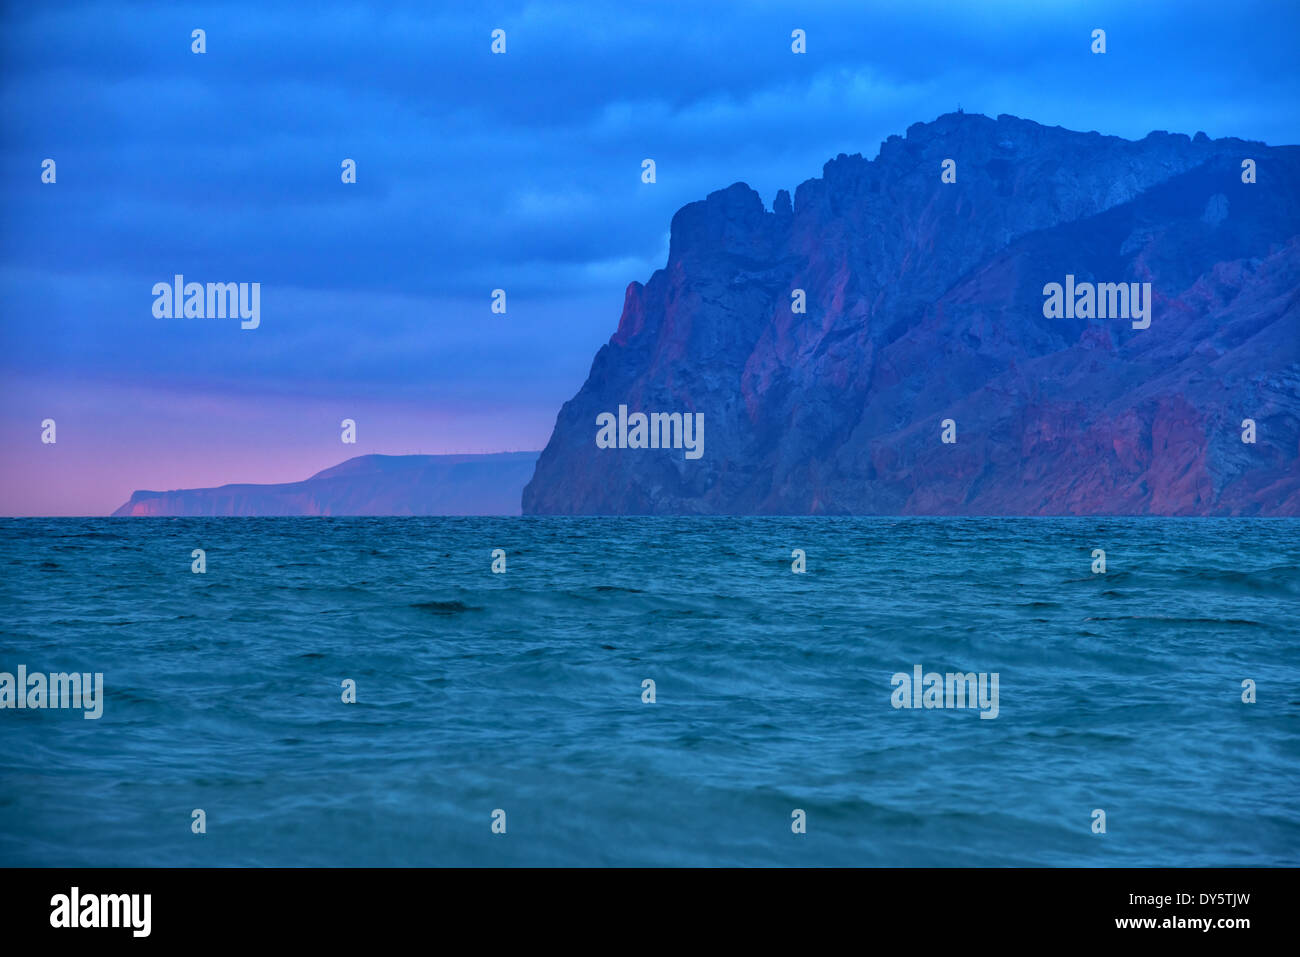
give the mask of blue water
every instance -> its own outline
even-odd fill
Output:
[[[112,519],[0,521],[0,670],[103,672],[106,704],[97,722],[73,710],[0,710],[0,865],[1300,865],[1300,522],[1287,520],[965,519],[514,519]],[[927,670],[999,673],[999,716],[981,720],[978,710],[893,709],[892,674]],[[791,574],[791,549],[807,551],[807,575]],[[492,548],[507,550],[507,573],[490,572]],[[1090,572],[1095,547],[1107,550],[1108,574]],[[192,549],[206,549],[207,573],[191,573]],[[358,703],[341,702],[341,681],[356,680]],[[807,812],[807,834],[791,833],[793,809]],[[192,809],[206,811],[207,833],[191,833]],[[1241,702],[1244,678],[1257,682],[1258,703]],[[1091,832],[1093,809],[1107,812],[1107,833]],[[491,833],[493,810],[506,811],[506,834]],[[644,678],[656,681],[656,703],[642,703]]]

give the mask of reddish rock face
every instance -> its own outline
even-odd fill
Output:
[[[756,192],[739,183],[679,210],[673,220],[669,262],[644,284],[630,285],[618,331],[596,355],[588,381],[565,406],[522,499],[525,514],[1300,514],[1300,149],[1155,132],[1138,142],[1044,127],[1012,117],[950,114],[887,141],[874,161],[842,155],[767,211]],[[705,455],[688,462],[679,450],[598,449],[595,417],[622,404],[639,411],[696,411],[705,414]],[[1128,319],[1045,318],[1043,287],[1068,275],[1083,283],[1151,283],[1151,326],[1135,330]],[[1240,182],[1245,157],[1259,164],[1259,183]],[[957,183],[939,181],[944,158],[957,160]],[[939,441],[944,419],[956,421],[956,444]],[[807,314],[792,313],[791,293],[806,290]],[[1242,443],[1242,420],[1257,423],[1257,443]]]

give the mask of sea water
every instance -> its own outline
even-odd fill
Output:
[[[288,519],[0,519],[0,671],[103,673],[102,717],[88,721],[78,709],[0,709],[0,865],[146,866],[267,865],[1300,865],[1300,521],[1240,519],[294,518]],[[974,708],[894,708],[891,677],[923,671],[998,674],[999,708],[991,721]],[[505,550],[505,573],[492,573],[493,549]],[[794,549],[805,551],[806,573],[792,572]],[[1105,549],[1106,572],[1094,573],[1094,549]],[[204,549],[205,572],[194,573],[194,549]]]

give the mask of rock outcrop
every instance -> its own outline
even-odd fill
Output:
[[[1157,132],[1137,141],[1046,127],[1014,117],[950,114],[887,139],[875,160],[841,154],[791,196],[782,190],[769,211],[755,191],[739,183],[682,208],[673,218],[668,263],[647,281],[629,285],[618,329],[596,356],[586,383],[564,407],[522,498],[524,514],[1069,514],[1298,515],[1300,503],[1300,148]],[[701,412],[705,423],[704,455],[691,461],[680,450],[598,448],[596,416],[628,411]],[[1079,283],[1151,283],[1151,327],[1136,330],[1127,319],[1045,318],[1044,287],[1072,275]],[[956,183],[940,182],[945,159],[956,160]],[[956,443],[941,442],[941,421],[955,422]],[[1245,159],[1255,160],[1258,182],[1242,183]],[[806,291],[807,313],[792,312],[792,293]],[[1255,421],[1255,444],[1241,441],[1245,419]]]

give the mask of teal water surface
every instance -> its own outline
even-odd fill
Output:
[[[297,865],[1300,865],[1300,521],[1230,519],[339,519],[0,519],[0,672],[103,672],[104,716],[87,721],[79,710],[0,710],[0,864],[116,866]],[[984,720],[977,709],[894,709],[892,674],[931,671],[999,674],[998,717]],[[807,574],[791,573],[794,548],[807,552]],[[1107,573],[1092,574],[1094,548],[1106,549]],[[193,549],[206,549],[206,573],[191,572]],[[506,550],[506,573],[491,572],[494,548]],[[205,811],[207,833],[191,833],[192,811]],[[1242,703],[1243,680],[1256,682],[1258,701]],[[357,703],[341,701],[344,680],[356,681]],[[1106,811],[1106,834],[1092,833],[1095,809]],[[806,813],[807,833],[792,833],[794,810]],[[494,810],[505,811],[506,833],[492,833]],[[643,702],[644,680],[655,681],[655,703]]]

